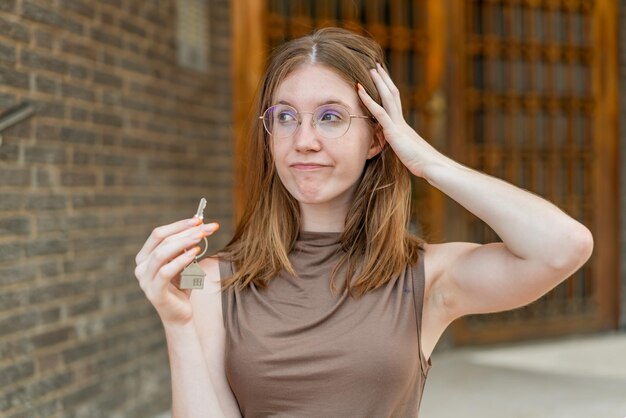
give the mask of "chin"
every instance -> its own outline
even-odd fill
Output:
[[[300,193],[296,194],[292,194],[292,195],[299,203],[304,204],[320,204],[325,203],[331,200],[333,200],[326,197],[317,195],[313,196],[309,195],[305,195]]]
[[[317,181],[315,184],[311,183],[305,184],[290,184],[289,186],[285,185],[285,187],[292,197],[301,204],[315,205],[332,203],[345,200],[347,198],[346,194],[350,193],[351,189],[348,185],[328,184],[321,184]]]
[[[345,200],[345,192],[337,193],[325,193],[321,191],[314,193],[303,193],[302,191],[298,191],[298,193],[290,193],[300,204],[315,205],[335,203]]]

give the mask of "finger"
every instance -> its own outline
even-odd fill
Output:
[[[160,245],[161,246],[168,244],[171,242],[177,242],[181,239],[198,234],[204,234],[206,236],[215,233],[219,228],[219,224],[215,222],[210,223],[197,225],[197,226],[180,232],[169,236],[162,241]]]
[[[180,255],[162,267],[158,272],[154,280],[153,284],[155,292],[161,292],[167,288],[169,284],[178,279],[182,271],[192,262],[194,258],[200,251],[200,247],[196,246],[190,250]],[[178,282],[173,284],[178,286]]]
[[[398,108],[401,111],[402,106],[400,98],[400,92],[399,90],[389,75],[385,70],[380,63],[376,63],[377,72],[380,76],[387,87],[394,97]]]
[[[203,238],[212,234],[219,229],[218,223],[211,223],[209,224],[204,224],[190,230],[186,231],[170,236],[154,249],[147,260],[147,265],[143,273],[148,277],[154,277],[161,267],[185,251],[198,244]]]
[[[393,120],[397,120],[398,116],[402,117],[401,116],[401,110],[398,106],[396,99],[385,82],[384,81],[376,68],[370,69],[370,73],[372,78],[381,97],[383,106],[387,111]]]
[[[161,268],[163,266],[182,254],[186,254],[185,249],[189,250],[199,242],[206,234],[197,228],[174,235],[178,238],[166,244],[167,239],[162,242],[149,256],[149,257],[136,267],[136,271],[141,273],[137,275],[141,288],[145,291],[151,289],[156,276]]]
[[[188,229],[197,225],[203,221],[199,218],[194,216],[193,218],[179,221],[166,225],[160,226],[154,229],[136,256],[135,260],[137,265],[145,261],[151,252],[165,239],[171,235]]]
[[[384,129],[392,129],[394,123],[385,109],[372,99],[359,82],[358,87],[358,94],[362,101],[378,122]]]

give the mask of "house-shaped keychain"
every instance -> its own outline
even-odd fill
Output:
[[[194,260],[191,264],[186,267],[181,274],[180,289],[203,289],[205,275],[204,271],[200,268],[199,264]]]

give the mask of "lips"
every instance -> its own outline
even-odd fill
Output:
[[[289,166],[297,170],[308,171],[321,169],[327,167],[328,167],[328,165],[312,162],[300,162],[292,164]]]

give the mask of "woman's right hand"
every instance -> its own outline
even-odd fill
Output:
[[[190,264],[201,249],[196,245],[203,237],[213,234],[220,226],[216,223],[202,224],[201,218],[194,217],[158,227],[154,229],[135,258],[136,262],[135,275],[148,300],[152,303],[165,325],[176,324],[186,324],[192,320],[192,309],[189,297],[192,290],[182,290],[177,287],[180,282],[180,274],[186,266]]]

